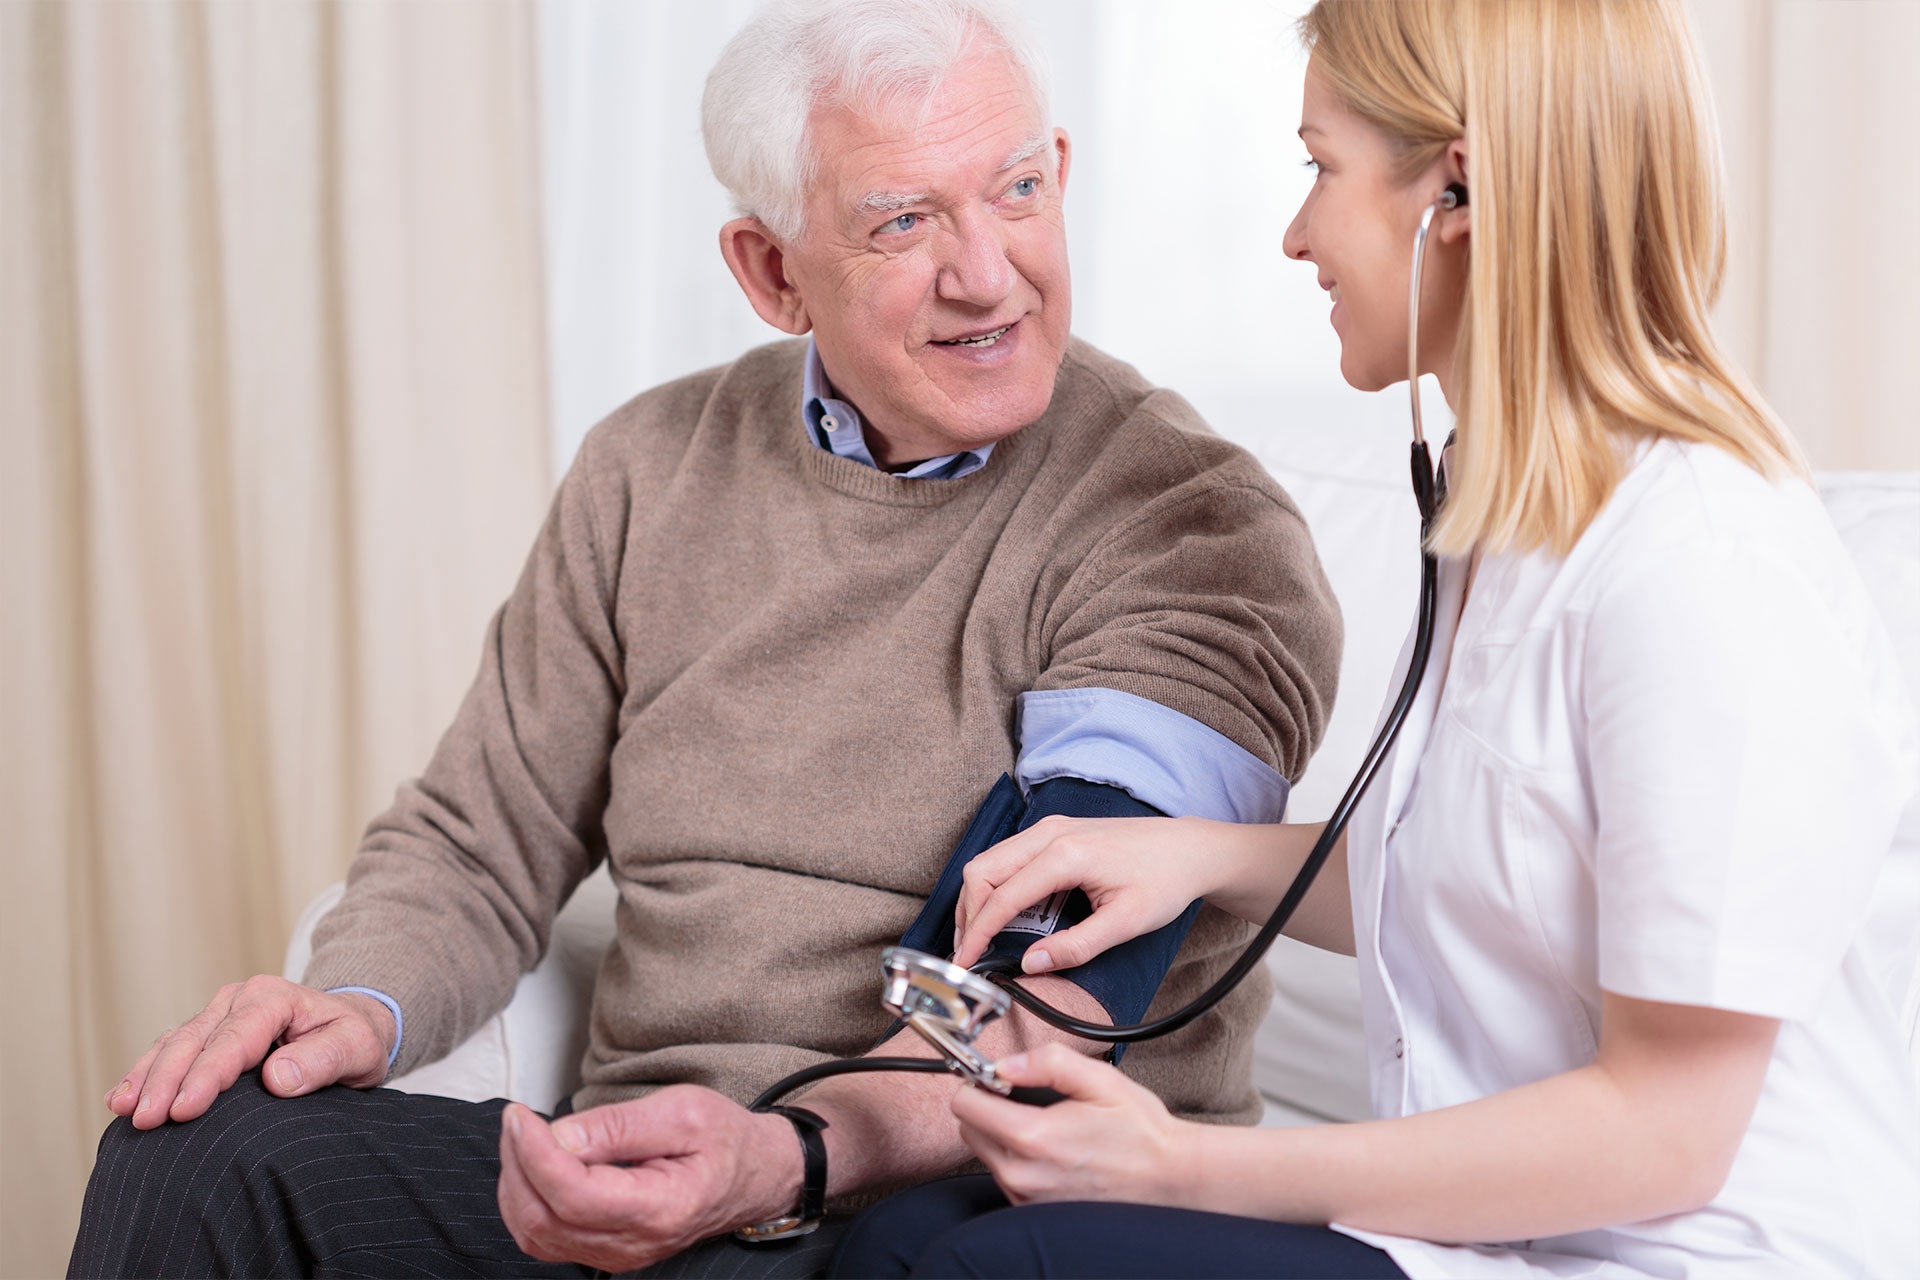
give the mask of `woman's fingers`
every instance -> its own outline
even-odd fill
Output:
[[[995,1071],[1015,1087],[1045,1087],[1065,1095],[1066,1101],[1102,1104],[1126,1100],[1137,1087],[1114,1067],[1081,1054],[1055,1041],[1027,1053],[1012,1055],[995,1063]],[[1057,1119],[1055,1108],[1035,1107],[978,1087],[958,1090],[951,1099],[950,1110],[962,1127],[970,1126],[1013,1156],[1028,1158],[1045,1151],[1049,1145],[1045,1135]]]
[[[1017,1086],[1049,1086],[1067,1097],[1051,1109],[1024,1105],[977,1087],[957,1091],[949,1104],[962,1138],[1015,1203],[1049,1195],[1048,1188],[1059,1181],[1056,1162],[1075,1158],[1074,1123],[1063,1109],[1089,1103],[1102,1108],[1127,1099],[1127,1090],[1137,1088],[1114,1068],[1083,1056],[1058,1043],[1048,1043],[1028,1054],[1014,1055],[995,1064],[999,1074]]]
[[[1145,918],[1123,898],[1098,904],[1093,914],[1081,923],[1039,939],[1022,956],[1023,973],[1033,975],[1074,968],[1087,963],[1107,950],[1149,931],[1161,924]]]
[[[995,1063],[996,1072],[1017,1087],[1049,1087],[1075,1101],[1108,1102],[1123,1100],[1139,1087],[1125,1077],[1116,1067],[1075,1051],[1058,1042],[1048,1042],[1029,1052],[1012,1055]]]
[[[1050,817],[1006,839],[975,856],[963,870],[962,890],[955,908],[956,940],[980,906],[998,886],[1040,854],[1069,819]]]
[[[1111,948],[1172,921],[1189,905],[1140,885],[1124,885],[1109,892],[1089,883],[1091,877],[1080,869],[1081,862],[1044,859],[1030,864],[988,898],[959,942],[954,962],[965,966],[974,962],[1000,930],[1025,908],[1063,889],[1087,888],[1094,909],[1087,919],[1036,941],[1023,955],[1023,972],[1033,975],[1081,966]]]
[[[1051,817],[977,857],[967,869],[956,913],[955,962],[965,966],[976,962],[995,935],[1024,910],[1061,890],[1082,888],[1095,905],[1091,921],[1052,936],[1028,962],[1027,972],[1045,972],[1079,965],[1121,942],[1170,922],[1205,891],[1203,877],[1196,876],[1191,837],[1182,835],[1181,820],[1152,818],[1078,819]]]
[[[971,1149],[992,1167],[995,1162],[1023,1158],[1038,1142],[1038,1132],[1045,1118],[1045,1109],[1014,1102],[982,1087],[957,1090],[949,1105],[956,1123]]]
[[[1015,1158],[994,1136],[990,1131],[963,1120],[959,1120],[957,1126],[959,1134],[965,1144],[998,1180],[1006,1169],[1014,1162]],[[963,1094],[973,1091],[961,1090]]]
[[[1047,1200],[1127,1200],[1143,1203],[1170,1203],[1169,1156],[1177,1146],[1172,1133],[1173,1120],[1156,1096],[1109,1065],[1076,1053],[1058,1042],[997,1061],[996,1071],[1015,1087],[1045,1087],[1064,1095],[1064,1100],[1050,1107],[1028,1106],[975,1089],[959,1090],[949,1105],[964,1138],[989,1167],[1003,1190],[1014,1203]]]
[[[1080,819],[1052,816],[976,857],[964,871],[962,894],[956,906],[956,963],[969,966],[983,953],[993,936],[1024,910],[1061,890],[1091,886],[1085,873],[1092,862],[1088,855],[1113,825],[1110,820]]]
[[[1060,891],[1078,886],[1083,880],[1078,859],[1070,853],[1050,850],[1017,870],[978,904],[961,933],[957,931],[956,962],[964,966],[972,963],[983,953],[994,936],[1024,910]]]

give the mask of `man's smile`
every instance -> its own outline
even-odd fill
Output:
[[[981,347],[990,346],[1013,327],[1009,324],[977,335],[944,340],[935,340],[940,345]]]

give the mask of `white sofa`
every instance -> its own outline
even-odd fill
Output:
[[[1293,794],[1290,819],[1325,818],[1362,753],[1412,611],[1417,587],[1416,518],[1408,489],[1403,438],[1365,430],[1346,436],[1282,429],[1267,431],[1257,450],[1306,515],[1345,616],[1347,637],[1337,706],[1321,751]],[[586,1038],[588,993],[613,931],[613,889],[603,869],[583,884],[561,913],[550,952],[536,969],[524,976],[511,1003],[449,1057],[390,1082],[397,1088],[474,1099],[507,1096],[546,1111],[573,1089]],[[1354,962],[1281,939],[1270,957],[1278,994],[1258,1036],[1255,1070],[1272,1125],[1364,1118],[1367,1112]],[[1920,474],[1852,473],[1822,475],[1819,487],[1896,640],[1910,690],[1920,697]],[[1920,1064],[1920,838],[1919,797],[1904,813],[1898,846],[1882,878],[1871,927],[1889,970],[1905,977],[1904,1025],[1916,1063]],[[311,925],[338,900],[338,885],[309,906],[288,949],[284,972],[296,980],[305,967]]]

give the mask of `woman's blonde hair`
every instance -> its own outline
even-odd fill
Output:
[[[1722,169],[1711,103],[1679,0],[1320,0],[1299,24],[1316,66],[1345,106],[1386,134],[1398,157],[1398,179],[1408,182],[1464,137],[1472,219],[1469,281],[1455,354],[1458,444],[1448,500],[1429,540],[1435,552],[1569,550],[1612,493],[1628,462],[1627,444],[1648,436],[1715,443],[1769,477],[1807,473],[1799,449],[1754,387],[1721,353],[1707,321],[1726,259]]]

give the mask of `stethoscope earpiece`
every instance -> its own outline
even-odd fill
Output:
[[[1467,189],[1463,184],[1456,182],[1447,185],[1436,203],[1444,210],[1451,210],[1467,206],[1469,202]]]

